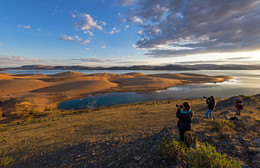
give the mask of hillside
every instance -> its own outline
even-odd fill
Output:
[[[175,162],[164,159],[161,155],[158,145],[161,144],[163,139],[173,138],[179,140],[178,131],[176,127],[177,120],[175,115],[176,111],[175,104],[179,104],[185,101],[189,101],[195,114],[192,126],[192,134],[198,141],[207,142],[216,147],[217,151],[228,156],[236,160],[245,167],[259,167],[260,129],[260,95],[253,96],[244,96],[245,103],[245,108],[238,120],[230,121],[235,127],[228,127],[216,124],[222,121],[230,122],[226,119],[234,115],[234,101],[236,97],[225,99],[218,99],[217,109],[214,112],[215,122],[203,119],[206,108],[205,101],[201,99],[195,100],[168,100],[129,104],[90,110],[70,111],[59,111],[55,109],[47,109],[43,111],[32,111],[25,115],[21,118],[8,124],[0,126],[1,157],[9,157],[13,159],[13,163],[9,167],[115,167],[171,167],[177,164],[177,167],[184,166],[182,162]]]

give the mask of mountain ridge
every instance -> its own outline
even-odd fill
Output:
[[[97,67],[79,66],[81,65],[73,66],[58,66],[38,65],[24,65],[20,67],[6,68],[3,69],[11,69],[32,70],[258,70],[260,69],[260,65],[244,65],[226,64],[222,65],[210,64],[206,64],[186,65],[181,65],[167,64],[169,65],[160,66],[140,65],[126,66],[122,66],[102,67]]]

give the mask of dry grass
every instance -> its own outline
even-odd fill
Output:
[[[47,107],[42,113],[47,114],[39,118],[35,117],[34,113],[28,117],[18,119],[20,121],[14,121],[13,124],[0,125],[0,140],[1,144],[0,149],[0,156],[11,156],[17,161],[29,160],[35,157],[55,152],[57,150],[75,146],[80,143],[89,142],[105,141],[115,137],[120,138],[121,135],[130,135],[139,132],[145,132],[148,134],[153,134],[157,132],[167,125],[171,124],[175,125],[177,123],[176,114],[176,109],[175,104],[180,104],[185,101],[189,101],[193,109],[195,118],[203,119],[206,108],[204,100],[196,99],[198,100],[174,100],[156,101],[123,105],[91,110],[69,111],[56,111]],[[252,113],[241,114],[243,115],[253,115],[257,121],[260,111],[257,107],[250,107],[249,111],[255,111]],[[200,129],[201,125],[194,124],[193,129]],[[220,111],[215,113],[220,113]]]

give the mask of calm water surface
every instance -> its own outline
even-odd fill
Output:
[[[142,71],[116,70],[107,71],[99,70],[75,70],[78,72],[87,74],[98,73],[115,73],[122,74],[132,72],[140,72],[145,74],[168,73],[196,73],[210,75],[225,75],[232,76],[234,79],[229,80],[222,83],[212,84],[213,83],[199,84],[192,84],[173,87],[164,90],[144,92],[132,92],[116,93],[118,92],[104,94],[92,95],[86,95],[86,98],[77,99],[66,101],[58,105],[58,109],[82,109],[100,107],[121,104],[146,101],[170,99],[201,98],[204,96],[208,96],[213,95],[218,98],[234,96],[242,94],[245,95],[252,95],[260,93],[260,70],[207,70],[185,71],[154,71],[150,70]],[[51,74],[60,73],[68,70],[9,70],[7,71],[2,71],[3,73],[18,74],[30,74],[32,73]]]

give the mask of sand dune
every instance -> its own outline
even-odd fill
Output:
[[[19,74],[6,74],[0,73],[0,101],[5,99],[25,97],[30,99],[32,104],[35,106],[57,106],[59,102],[70,99],[82,97],[89,93],[102,92],[127,91],[144,91],[164,89],[170,87],[187,83],[198,83],[221,82],[231,78],[227,76],[210,76],[198,74],[187,74],[189,73],[181,74],[154,74],[148,75],[140,73],[115,74],[111,73],[83,74],[76,72],[70,71],[52,75],[34,74],[21,75]]]
[[[185,73],[179,74],[172,74],[167,73],[163,74],[153,74],[148,76],[155,77],[165,78],[169,79],[184,80],[189,83],[209,83],[222,82],[226,80],[230,79],[233,77],[225,76],[212,76],[200,74]]]
[[[84,81],[74,80],[76,81],[66,82],[61,83],[54,85],[30,91],[33,92],[70,92],[85,93],[98,91],[111,88],[112,87],[116,87],[117,85],[113,83],[105,81],[106,80],[82,80]]]
[[[3,96],[5,94],[22,93],[30,91],[36,89],[48,86],[48,83],[46,83],[36,79],[1,79],[0,82],[0,95]]]
[[[125,78],[117,80],[114,82],[118,82],[120,87],[124,89],[135,89],[133,88],[140,89],[144,89],[144,86],[146,90],[153,89],[159,89],[181,84],[179,80],[170,79],[155,77],[142,76],[142,77]]]
[[[56,74],[50,75],[47,76],[56,77],[72,77],[84,75],[84,74],[78,72],[72,71],[67,71],[69,72],[64,72]]]

